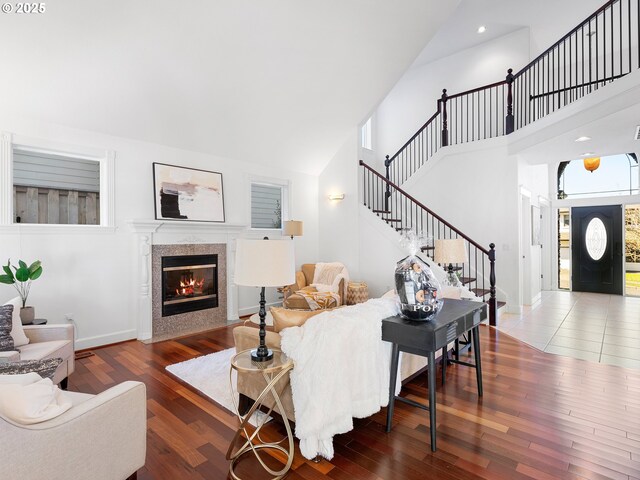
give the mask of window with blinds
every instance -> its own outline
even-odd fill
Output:
[[[266,184],[260,183],[251,183],[251,228],[258,229],[282,229],[282,214],[284,194],[285,187],[281,185]]]

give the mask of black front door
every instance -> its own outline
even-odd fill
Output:
[[[623,265],[622,246],[623,242],[622,219],[622,206],[617,204],[612,206],[574,207],[571,211],[572,284],[572,290],[577,291],[616,294],[623,294]]]

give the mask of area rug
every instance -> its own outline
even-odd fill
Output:
[[[229,372],[231,359],[236,353],[234,347],[222,351],[198,357],[182,362],[167,366],[166,370],[184,382],[188,384],[220,405],[235,414],[231,389],[229,383]],[[258,410],[248,422],[255,426],[261,421],[265,415]],[[233,371],[232,375],[233,391],[236,392],[237,382],[237,372]],[[271,417],[266,417],[265,422],[271,421]],[[236,403],[238,398],[236,394]]]

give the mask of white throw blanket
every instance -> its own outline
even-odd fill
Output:
[[[353,427],[353,417],[360,418],[368,417],[388,404],[388,393],[390,362],[390,344],[381,340],[381,320],[399,313],[398,303],[393,299],[373,299],[364,303],[325,312],[310,318],[303,326],[287,328],[281,331],[281,348],[295,363],[290,375],[296,422],[296,435],[300,440],[300,449],[304,457],[311,460],[318,454],[330,460],[334,454],[332,439],[334,435],[350,431]]]

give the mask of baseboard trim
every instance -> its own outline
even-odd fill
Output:
[[[80,350],[122,342],[128,340],[137,339],[137,332],[134,328],[130,330],[121,331],[108,334],[95,336],[91,337],[81,338],[75,341],[75,349]]]

